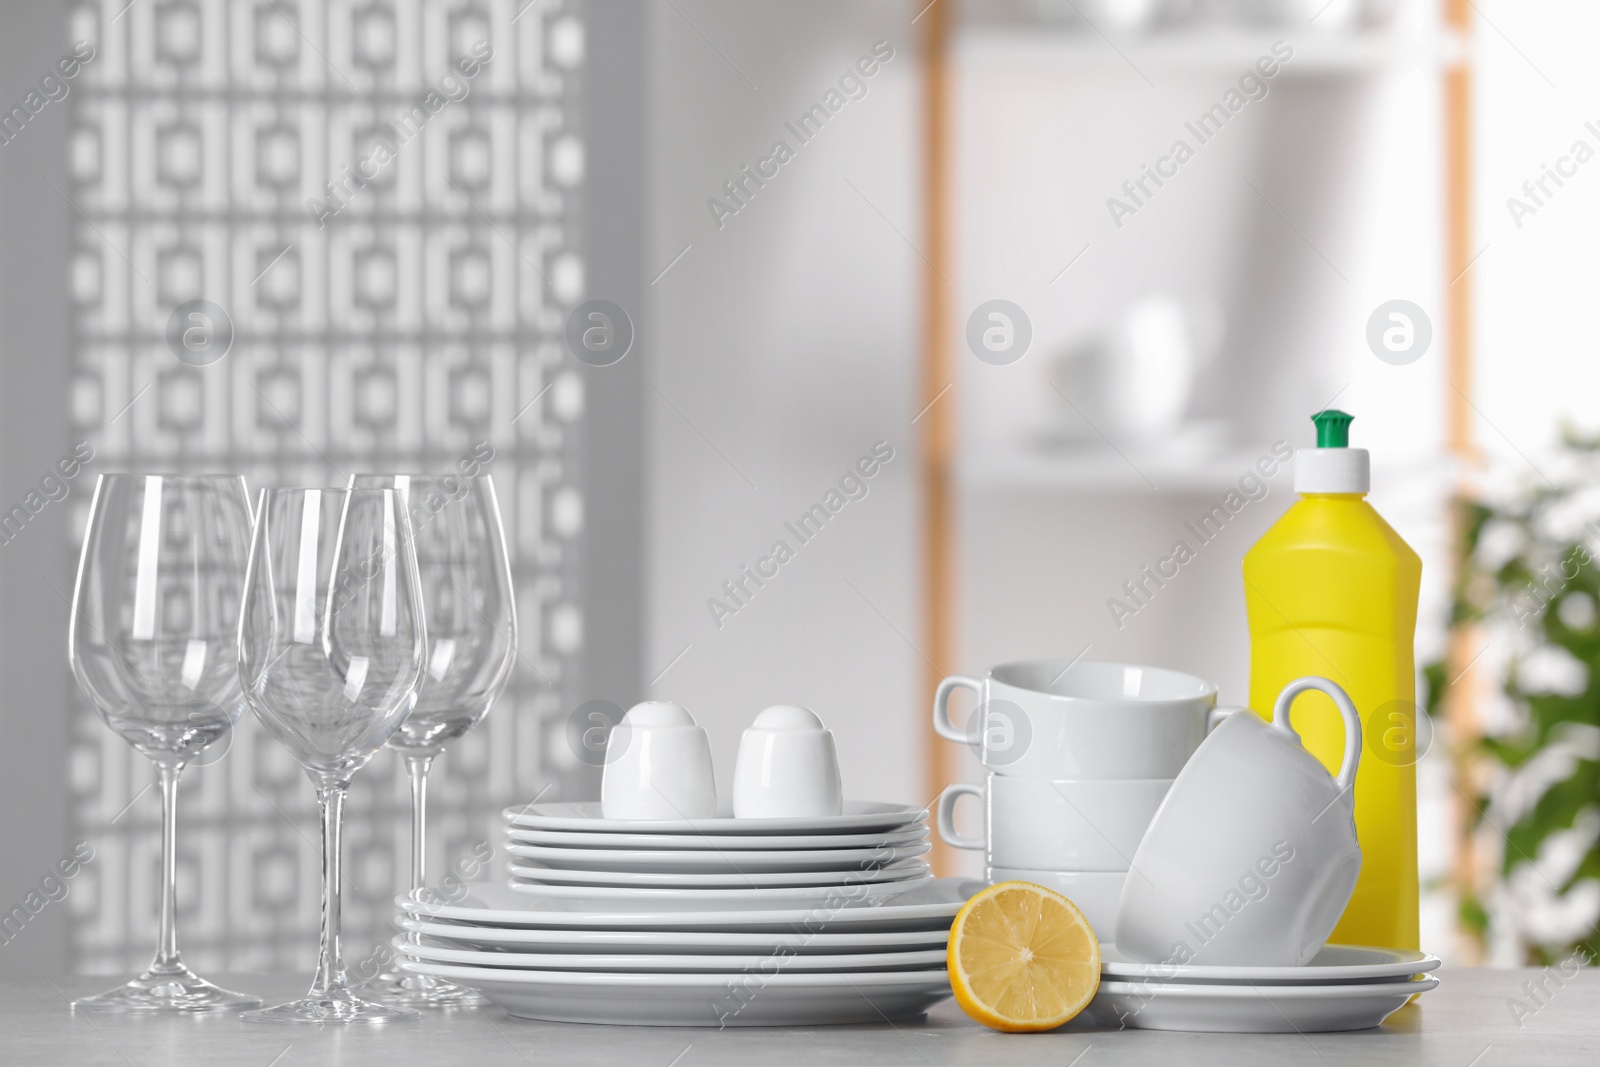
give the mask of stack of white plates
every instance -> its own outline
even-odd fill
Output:
[[[929,849],[926,810],[902,805],[849,801],[841,815],[827,817],[637,821],[601,818],[599,803],[544,803],[504,811],[511,886],[537,904],[570,904],[596,911],[635,910],[660,907],[717,909],[866,904],[907,891],[932,879],[924,855]]]
[[[635,821],[602,819],[598,803],[535,803],[503,813],[511,884],[481,888],[457,900],[436,889],[400,898],[402,934],[394,941],[403,968],[473,987],[517,1016],[559,1021],[656,1025],[787,1025],[873,1021],[917,1015],[950,994],[944,959],[949,927],[961,903],[980,883],[935,882],[923,857],[929,849],[926,810],[902,805],[847,801],[842,815],[814,818]]]
[[[1252,1033],[1347,1031],[1376,1027],[1414,996],[1437,987],[1440,980],[1425,974],[1441,965],[1439,957],[1418,952],[1328,944],[1303,967],[1183,966],[1135,963],[1118,953],[1114,945],[1102,944],[1102,981],[1088,1011],[1098,1024],[1118,1027],[1184,1031]]]
[[[397,898],[404,934],[394,940],[401,968],[473,987],[513,1015],[544,1020],[625,1025],[766,1026],[883,1021],[915,1017],[951,994],[944,963],[949,927],[961,904],[981,882],[923,879],[918,888],[863,903],[719,908],[664,898],[646,911],[590,910],[580,902],[531,900],[524,887],[482,886],[448,901],[437,889]]]

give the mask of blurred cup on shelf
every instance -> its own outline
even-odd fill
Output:
[[[834,736],[811,710],[793,705],[776,705],[763,710],[742,734],[733,785],[733,813],[736,818],[822,817],[841,814],[843,805],[841,777]]]
[[[1171,293],[1153,292],[1144,295],[1123,307],[1100,333],[1079,341],[1064,352],[1052,369],[1052,384],[1069,401],[1061,412],[1065,431],[1056,434],[1064,443],[1084,447],[1103,447],[1103,434],[1126,445],[1153,447],[1168,443],[1185,427],[1198,376],[1215,359],[1224,338],[1227,319],[1220,303],[1211,297],[1181,298]],[[1094,412],[1091,423],[1083,412]]]
[[[716,813],[716,789],[709,742],[706,732],[681,705],[666,701],[645,701],[631,708],[609,736],[601,792],[601,812],[605,819],[676,820],[713,818]]]
[[[1129,34],[1146,30],[1154,24],[1168,5],[1164,0],[1076,0],[1076,5],[1089,22],[1102,31]]]

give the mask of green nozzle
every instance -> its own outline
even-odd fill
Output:
[[[1327,409],[1313,415],[1312,419],[1316,427],[1318,448],[1347,448],[1349,443],[1349,426],[1353,419],[1353,415],[1334,409]]]

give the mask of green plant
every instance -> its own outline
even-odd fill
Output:
[[[1461,564],[1453,590],[1450,625],[1469,661],[1426,665],[1429,714],[1435,716],[1473,680],[1469,668],[1491,676],[1475,693],[1496,692],[1485,704],[1481,736],[1455,739],[1456,785],[1469,804],[1466,847],[1489,859],[1460,891],[1460,922],[1481,941],[1517,945],[1527,963],[1548,964],[1574,955],[1591,960],[1600,941],[1600,440],[1567,435],[1559,461],[1546,466],[1561,480],[1539,479],[1495,498],[1457,501]]]

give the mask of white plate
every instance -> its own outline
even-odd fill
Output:
[[[889,897],[872,899],[866,906],[832,907],[782,904],[772,909],[732,911],[707,907],[700,910],[652,908],[639,901],[632,911],[598,913],[562,904],[538,904],[506,885],[476,884],[462,897],[441,896],[438,890],[423,890],[421,899],[408,893],[395,897],[397,906],[413,918],[425,921],[465,922],[472,926],[553,929],[715,931],[766,931],[785,933],[910,930],[947,930],[965,900],[985,886],[973,879],[948,878],[933,880]]]
[[[1359,1030],[1378,1026],[1416,994],[1438,987],[1439,979],[1430,976],[1414,981],[1391,981],[1346,985],[1241,986],[1103,981],[1088,1009],[1091,1018],[1100,1025],[1126,1028],[1227,1033],[1302,1033]]]
[[[785,887],[835,887],[899,881],[928,874],[928,863],[919,859],[911,859],[877,869],[836,871],[692,873],[576,870],[559,870],[536,866],[509,864],[509,872],[515,883],[639,889],[657,888],[680,889],[751,889]]]
[[[822,834],[896,830],[927,820],[928,810],[901,804],[846,800],[841,816],[739,819],[730,816],[698,820],[631,820],[603,819],[599,802],[550,802],[508,807],[502,814],[507,826],[541,830],[563,830],[610,833],[718,835],[783,834]]]
[[[947,955],[943,949],[840,955],[801,955],[789,952],[748,955],[712,954],[632,954],[528,953],[467,950],[411,941],[402,936],[393,938],[391,946],[404,957],[433,962],[493,968],[532,970],[603,971],[629,973],[783,973],[829,972],[840,973],[944,969]]]
[[[566,848],[509,843],[506,847],[510,854],[548,868],[565,870],[699,874],[715,873],[831,871],[865,870],[875,866],[886,866],[925,855],[932,847],[925,841],[901,847],[882,847],[835,849],[739,851]]]
[[[1129,980],[1145,979],[1163,982],[1223,982],[1235,984],[1346,984],[1376,980],[1404,980],[1415,974],[1434,970],[1441,965],[1440,957],[1415,951],[1356,946],[1327,945],[1304,967],[1192,966],[1167,966],[1129,961],[1111,944],[1102,944],[1102,975]]]
[[[632,974],[562,971],[508,971],[400,960],[403,970],[445,978],[476,989],[512,1015],[541,1020],[601,1024],[679,1026],[790,1026],[881,1022],[915,1018],[952,994],[945,971],[747,975],[683,974]]]
[[[575,849],[712,850],[727,852],[738,850],[805,850],[910,846],[927,842],[930,829],[924,824],[903,829],[865,833],[815,834],[661,834],[612,832],[604,833],[561,830],[532,830],[509,825],[503,831],[510,844],[562,847]]]
[[[829,910],[869,907],[882,900],[933,881],[931,873],[886,882],[805,887],[735,888],[657,888],[630,886],[553,885],[513,881],[511,889],[529,898],[532,907],[556,907],[570,911],[622,912],[643,910],[704,911],[721,909],[756,910],[811,907]]]
[[[477,927],[441,922],[426,922],[400,915],[396,919],[399,929],[428,937],[441,946],[482,950],[553,953],[670,953],[770,955],[783,950],[801,954],[841,954],[928,950],[944,951],[948,941],[948,929],[800,933],[561,929],[535,929],[500,927]]]

